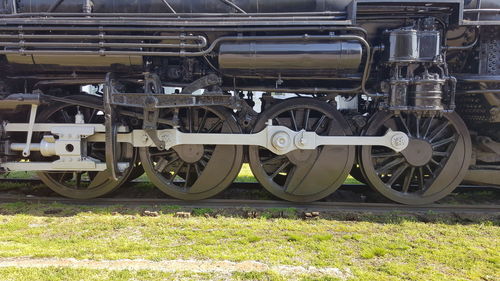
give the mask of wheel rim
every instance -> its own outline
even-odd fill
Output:
[[[277,155],[264,148],[256,146],[249,146],[249,153],[250,166],[257,180],[270,192],[281,199],[298,202],[307,202],[321,199],[331,194],[345,181],[354,162],[354,146],[321,146],[314,150],[296,150],[284,155]],[[295,131],[303,129],[307,131],[314,131],[320,135],[347,135],[351,134],[347,124],[341,115],[328,103],[307,98],[296,98],[284,101],[268,109],[258,120],[255,127],[255,132],[264,129],[268,120],[273,119],[273,125],[283,125]]]
[[[117,180],[111,179],[108,171],[94,172],[87,171],[75,172],[38,172],[37,175],[50,189],[57,193],[66,197],[78,199],[87,199],[99,197],[112,192],[124,183],[129,175],[138,156],[137,151],[129,144],[124,144],[119,146],[118,160],[121,162],[128,162],[129,166]],[[39,114],[37,122],[60,123],[74,123],[74,116],[77,111],[77,106],[65,104],[59,104],[47,108]],[[104,116],[99,114],[98,110],[79,106],[79,110],[83,114],[85,123],[104,123]],[[104,143],[87,143],[87,155],[100,161],[105,162],[105,152]],[[89,102],[100,102],[100,99],[88,96],[73,96],[72,99]],[[57,160],[56,156],[50,161]],[[37,136],[41,139],[42,135]]]
[[[150,180],[163,192],[173,197],[185,200],[198,200],[210,197],[220,192],[229,186],[238,174],[243,161],[243,146],[223,145],[180,145],[165,151],[160,151],[156,148],[140,148],[140,154],[142,165]],[[212,108],[183,108],[179,110],[180,130],[184,132],[197,133],[238,133],[240,130],[232,114],[224,109]],[[162,118],[172,118],[172,111],[167,111]],[[169,128],[163,125],[162,129]]]
[[[470,137],[466,126],[456,113],[446,113],[441,116],[425,117],[412,113],[403,113],[397,116],[382,112],[376,114],[365,131],[365,135],[375,136],[384,134],[387,129],[399,130],[408,134],[410,138],[410,144],[404,151],[397,153],[385,147],[373,146],[365,146],[361,148],[361,166],[364,177],[373,188],[391,200],[405,204],[427,204],[443,198],[455,189],[462,180],[466,173],[470,162],[471,152],[471,146]]]

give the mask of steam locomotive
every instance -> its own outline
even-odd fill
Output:
[[[45,184],[59,194],[73,198],[88,199],[104,195],[145,172],[150,181],[169,196],[185,200],[198,200],[214,196],[233,182],[243,163],[248,162],[258,182],[272,194],[285,200],[300,202],[320,200],[337,190],[350,174],[391,200],[405,204],[427,204],[443,198],[462,183],[500,185],[500,5],[496,0],[167,0],[1,0],[0,8],[0,170],[4,173],[12,171],[35,171]]]

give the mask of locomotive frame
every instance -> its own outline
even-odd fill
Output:
[[[243,162],[249,162],[258,181],[274,195],[283,199],[300,202],[319,200],[338,189],[349,173],[371,186],[389,199],[406,204],[426,204],[444,197],[463,181],[482,184],[500,185],[500,48],[500,5],[492,0],[434,0],[428,1],[384,0],[282,0],[265,2],[236,0],[152,0],[142,1],[84,0],[7,0],[0,3],[0,80],[0,119],[4,121],[0,131],[0,168],[4,171],[37,171],[41,179],[54,191],[72,198],[94,198],[113,191],[145,170],[151,181],[168,195],[185,200],[196,200],[210,197],[224,189],[233,181]],[[256,111],[253,94],[263,92],[261,111]],[[285,99],[275,98],[277,93],[295,94],[299,97]],[[97,86],[97,92],[81,92],[85,85]]]

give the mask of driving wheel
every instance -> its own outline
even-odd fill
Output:
[[[243,160],[243,147],[232,145],[198,145],[179,145],[167,150],[160,150],[155,147],[140,149],[140,158],[145,171],[150,181],[166,194],[179,199],[188,200],[198,200],[208,198],[220,192],[229,186],[239,173]],[[177,111],[169,110],[161,113],[163,119],[179,119],[179,130],[186,133],[199,133],[201,139],[204,133],[239,133],[240,129],[233,115],[226,108],[210,107],[202,108],[182,108]],[[172,128],[167,125],[160,125],[160,129]]]
[[[277,155],[265,148],[257,146],[249,146],[249,153],[250,166],[258,182],[270,192],[281,199],[298,202],[308,202],[321,199],[329,195],[342,185],[347,177],[355,159],[355,151],[353,146],[320,146],[312,150],[295,150],[283,155]],[[309,98],[292,98],[276,104],[260,115],[255,127],[255,133],[265,129],[268,120],[272,120],[273,125],[282,125],[294,131],[303,130],[316,133],[321,136],[341,136],[352,135],[348,125],[340,113],[329,103]]]
[[[118,154],[117,158],[119,162],[126,162],[130,165],[117,180],[111,180],[109,171],[78,171],[38,172],[37,174],[42,182],[55,192],[63,196],[76,199],[89,199],[99,197],[114,191],[126,181],[138,156],[137,150],[133,148],[130,144],[123,143],[118,146]],[[62,123],[75,124],[75,115],[80,111],[84,118],[85,123],[104,124],[104,114],[100,111],[96,109],[68,104],[56,104],[43,109],[38,116],[37,122],[44,123]],[[87,142],[87,156],[106,162],[105,155],[105,144],[101,142]],[[79,101],[98,104],[103,102],[97,97],[81,95],[75,95],[70,98]],[[36,134],[40,140],[44,134]],[[52,157],[50,161],[58,160],[58,157]],[[47,161],[47,157],[42,160]]]
[[[378,146],[363,146],[360,150],[361,167],[364,177],[373,188],[391,200],[405,204],[425,204],[434,202],[444,197],[453,191],[460,183],[468,170],[471,154],[471,141],[467,127],[456,113],[445,113],[441,115],[427,117],[417,113],[402,113],[398,115],[386,112],[379,112],[373,116],[364,134],[368,136],[381,136],[389,129],[407,133],[410,139],[408,147],[399,153],[387,148]]]

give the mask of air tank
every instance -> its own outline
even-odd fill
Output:
[[[323,77],[328,78],[347,76],[351,74],[359,73],[363,53],[363,49],[360,43],[356,42],[351,42],[343,41],[341,42],[228,42],[220,45],[218,61],[220,70],[226,75],[243,77],[272,78],[309,78],[314,77],[319,78]]]

